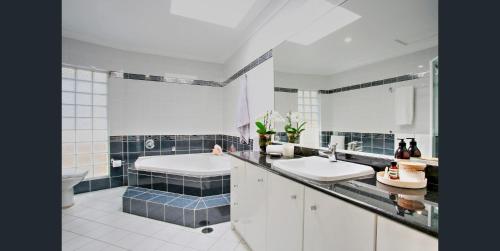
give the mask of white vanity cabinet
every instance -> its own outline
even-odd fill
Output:
[[[377,250],[386,251],[398,251],[402,250],[409,251],[418,251],[422,250],[431,251],[438,251],[438,239],[393,221],[377,215]]]
[[[245,201],[241,198],[245,198],[245,187],[246,171],[245,162],[235,158],[230,158],[231,162],[231,186],[230,191],[231,197],[230,216],[233,227],[242,235],[244,234],[244,231],[242,223],[242,219],[244,212],[244,205]]]
[[[245,186],[246,196],[244,202],[244,219],[243,217],[244,239],[252,250],[265,250],[266,238],[267,201],[266,197],[267,193],[267,174],[268,172],[260,168],[247,163],[246,166],[246,181]]]
[[[302,250],[303,229],[304,190],[304,186],[272,173],[268,173],[268,184],[267,201],[268,205],[267,212],[267,239],[266,250],[271,251],[298,251]]]
[[[311,251],[328,250],[345,250],[372,251],[375,249],[376,227],[376,215],[370,212],[333,197],[312,189],[306,187],[305,192],[304,215],[304,237],[303,250]]]

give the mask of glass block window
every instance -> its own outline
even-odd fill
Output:
[[[319,130],[320,107],[319,96],[317,91],[303,90],[298,90],[298,112],[302,114],[303,119],[307,122],[306,128],[310,129],[314,129]]]
[[[107,109],[107,84],[108,76],[106,72],[102,72],[63,66],[62,73],[62,168],[74,168],[78,170],[88,170],[87,179],[97,177],[109,176],[109,155]]]

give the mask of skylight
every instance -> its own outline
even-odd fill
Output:
[[[301,31],[288,40],[288,41],[304,45],[309,45],[344,27],[353,22],[361,18],[361,16],[344,8],[340,7],[337,7],[332,10],[318,19]]]
[[[170,13],[176,15],[201,21],[232,28],[236,28],[250,10],[256,0],[181,0],[171,0]]]

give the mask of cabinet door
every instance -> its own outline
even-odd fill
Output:
[[[244,230],[241,222],[241,218],[243,217],[242,203],[242,199],[245,198],[244,192],[245,184],[245,162],[242,161],[236,158],[232,157],[231,160],[231,187],[230,191],[231,195],[231,205],[230,212],[231,222],[234,228],[242,235],[244,234]]]
[[[304,190],[304,186],[300,184],[271,173],[268,173],[268,190],[267,197],[268,201],[267,214],[267,250],[272,251],[297,251],[302,250],[303,230]]]
[[[263,170],[259,167],[250,164],[246,164],[246,170],[245,197],[244,204],[242,204],[244,212],[243,227],[245,232],[243,237],[252,250],[261,251],[265,250],[266,240],[266,221],[267,195],[266,197],[267,189],[267,171]]]
[[[373,251],[375,247],[376,215],[370,212],[333,197],[309,188],[305,188],[304,227],[304,250],[310,251],[329,250],[345,250],[368,251]]]
[[[425,250],[427,251],[438,250],[438,239],[415,230],[394,221],[378,216],[377,219],[377,250],[384,251],[397,251],[401,250],[410,251],[416,251]]]

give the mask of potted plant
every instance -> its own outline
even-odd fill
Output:
[[[261,152],[265,153],[266,152],[266,148],[271,142],[272,135],[276,133],[277,132],[273,129],[273,125],[275,121],[283,120],[281,116],[278,112],[274,111],[267,111],[262,117],[258,118],[256,122],[255,122],[257,129],[257,131],[256,131],[259,135],[259,146],[261,150]]]
[[[290,112],[286,114],[287,123],[284,129],[287,134],[289,143],[298,143],[298,141],[300,137],[301,132],[305,131],[305,126],[306,122],[302,121],[301,118],[300,114],[296,112]]]

